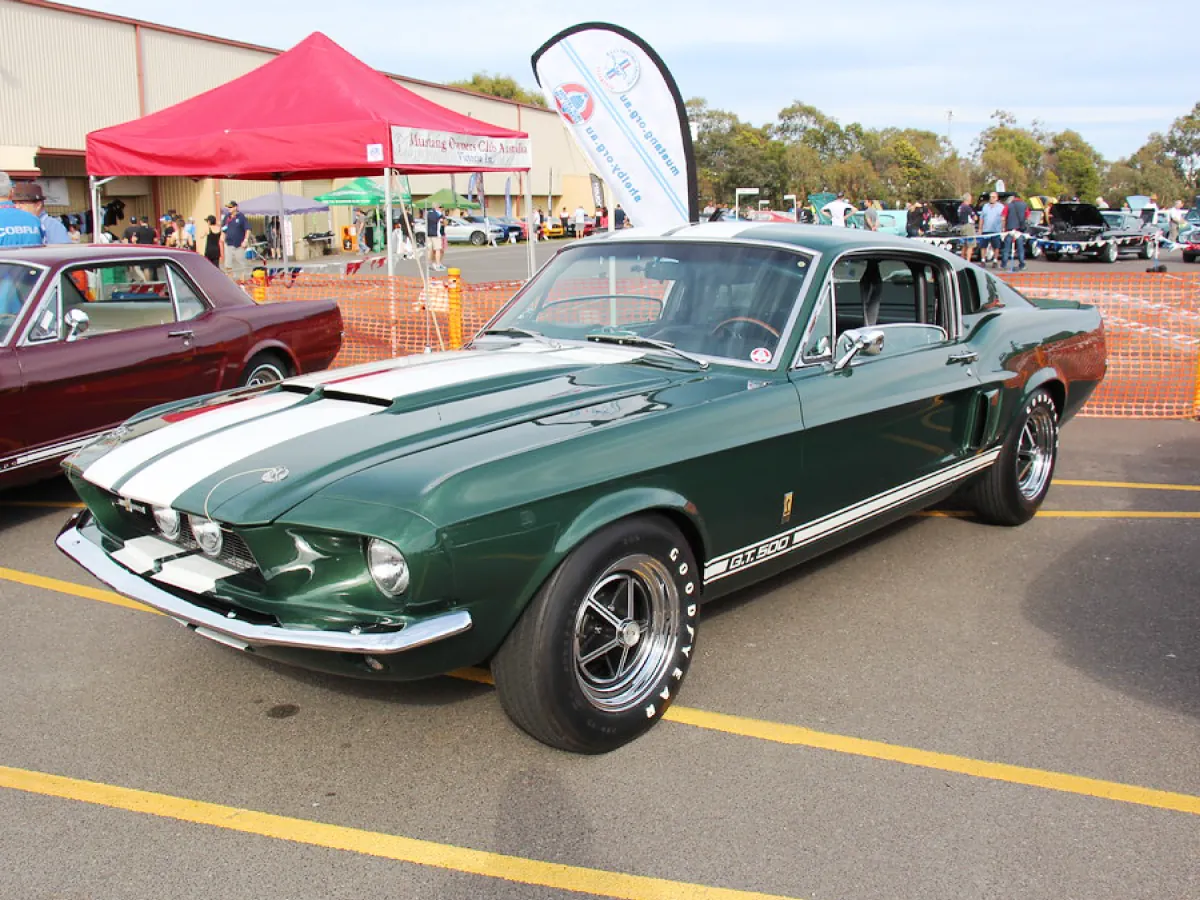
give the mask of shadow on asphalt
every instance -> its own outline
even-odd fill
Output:
[[[1200,544],[1195,529],[1197,523],[1166,520],[1161,523],[1116,520],[1089,533],[1085,540],[1060,548],[1064,565],[1047,568],[1027,591],[1022,610],[1030,621],[1057,640],[1059,658],[1102,684],[1165,709],[1200,718]],[[1194,465],[1195,440],[1162,445],[1154,451],[1155,461],[1174,460],[1189,472]],[[1123,469],[1127,481],[1146,480],[1135,456]]]

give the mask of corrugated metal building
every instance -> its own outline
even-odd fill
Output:
[[[281,51],[39,0],[0,0],[0,169],[17,178],[39,177],[56,187],[52,214],[79,212],[89,208],[84,152],[87,132],[125,122],[167,107],[251,71]],[[393,74],[399,84],[443,106],[491,123],[525,131],[531,135],[535,168],[531,175],[536,207],[555,209],[580,203],[591,209],[587,163],[553,112]],[[121,198],[127,215],[159,215],[170,209],[199,222],[229,199],[243,200],[275,190],[272,182],[147,178],[119,178],[104,187],[104,199]],[[296,235],[348,223],[349,212],[340,208],[330,217],[324,214],[297,217],[293,224]],[[496,173],[484,176],[490,211],[503,212],[506,174]],[[309,180],[287,184],[287,191],[313,197],[340,185],[341,181]],[[449,175],[412,177],[413,195],[420,197],[449,186]],[[523,216],[524,175],[512,174],[511,187],[515,211]],[[103,76],[94,78],[85,61],[102,57]],[[47,72],[76,72],[76,77],[41,77]],[[465,193],[466,176],[457,176],[459,193]]]

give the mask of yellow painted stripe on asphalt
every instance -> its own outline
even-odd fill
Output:
[[[1112,481],[1080,480],[1059,479],[1055,478],[1053,482],[1054,485],[1085,487],[1173,491],[1194,492],[1200,492],[1200,485],[1192,485],[1161,483],[1124,482]]]
[[[782,744],[810,747],[997,781],[1200,815],[1200,797],[1080,776],[981,760],[847,736],[821,732],[802,727],[672,705],[664,715],[664,719],[700,728]]]
[[[530,885],[627,900],[675,900],[682,897],[704,900],[787,900],[779,896],[554,863],[273,814],[0,765],[0,787],[276,839]]]
[[[1200,815],[1200,797],[1104,780],[975,759],[813,730],[800,726],[735,716],[674,705],[663,714],[665,720],[694,727],[783,744],[810,747],[994,780],[1107,799]],[[92,589],[70,583],[0,568],[0,577],[30,585],[112,603],[143,611],[156,611],[106,591]],[[489,670],[471,667],[452,671],[450,677],[487,685],[495,684]]]
[[[139,611],[161,614],[156,610],[111,591],[99,589],[57,579],[0,567],[0,578],[8,581],[80,597]]]

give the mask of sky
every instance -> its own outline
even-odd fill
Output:
[[[933,0],[790,3],[785,0],[679,0],[655,4],[640,0],[614,0],[595,6],[547,0],[447,0],[438,3],[367,0],[206,0],[202,3],[165,3],[160,0],[74,0],[74,5],[281,49],[289,48],[313,31],[322,31],[369,64],[389,72],[435,82],[465,79],[478,70],[510,75],[529,88],[535,86],[529,59],[534,50],[559,30],[582,21],[606,21],[632,30],[657,50],[673,73],[684,98],[699,97],[758,126],[774,120],[780,110],[799,99],[843,123],[920,128],[944,134],[964,154],[998,108],[1012,112],[1023,126],[1036,121],[1049,130],[1075,129],[1110,161],[1136,151],[1153,131],[1164,131],[1200,99],[1200,81],[1186,77],[1190,38],[1182,34],[1174,63],[1162,40],[1170,37],[1169,28],[1151,27],[1127,0],[1089,0],[1081,4],[1024,3],[1012,5]]]

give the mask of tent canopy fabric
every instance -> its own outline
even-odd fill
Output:
[[[438,191],[425,199],[417,202],[415,206],[424,209],[440,204],[444,209],[480,209],[480,204],[454,193],[451,189],[447,188]]]
[[[320,195],[316,199],[331,206],[372,206],[383,205],[386,199],[384,188],[372,179],[365,177],[361,177],[356,179],[349,184]]]
[[[526,139],[529,135],[457,113],[419,96],[356,58],[319,31],[246,75],[187,100],[131,122],[87,134],[87,170],[93,176],[144,175],[254,179],[333,178],[377,173],[389,166],[413,173],[478,170],[480,166],[413,165],[392,157],[391,126],[501,139]]]
[[[279,215],[280,201],[280,195],[276,193],[269,193],[239,203],[239,210],[245,215],[254,215],[275,216]],[[324,212],[328,210],[328,205],[310,198],[284,193],[282,196],[283,210],[286,215],[297,215],[311,213]]]

